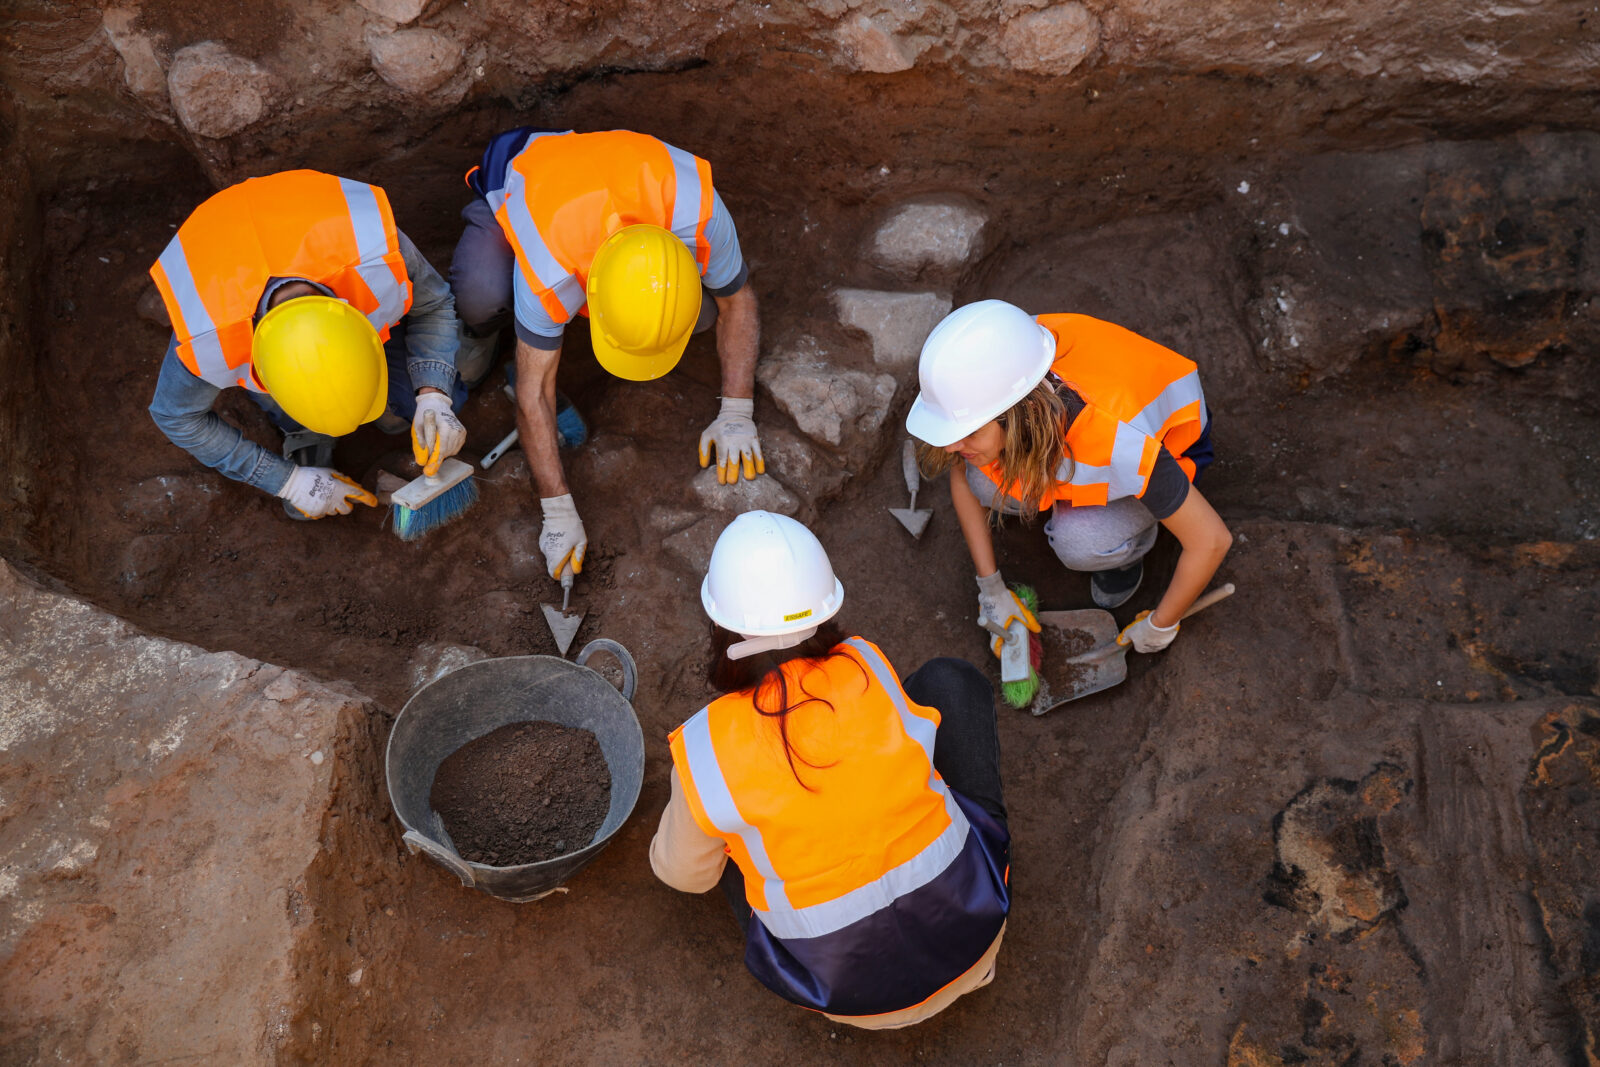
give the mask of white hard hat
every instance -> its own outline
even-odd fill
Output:
[[[921,350],[918,369],[921,390],[905,420],[909,434],[936,447],[943,447],[964,438],[1020,401],[1046,376],[1054,360],[1056,345],[1054,335],[1023,310],[1004,301],[991,299],[965,305],[945,317],[928,336]]]
[[[749,638],[804,635],[796,640],[766,647],[786,647],[797,643],[840,610],[844,593],[820,542],[804,525],[788,517],[759,510],[742,514],[726,527],[717,540],[700,593],[706,614],[718,625]]]

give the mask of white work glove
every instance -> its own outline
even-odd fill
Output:
[[[310,519],[320,519],[336,513],[342,515],[351,514],[353,501],[376,507],[377,497],[346,476],[330,468],[297,466],[277,494]]]
[[[1006,629],[1014,619],[1021,619],[1028,630],[1034,633],[1040,632],[1040,625],[1033,613],[1006,585],[998,569],[992,575],[976,577],[979,590],[979,614],[978,625],[982,626],[986,619],[1001,629]],[[997,658],[1004,641],[997,634],[990,645]]]
[[[545,558],[550,578],[559,580],[562,570],[570,564],[573,575],[581,572],[587,548],[586,532],[577,512],[571,494],[566,494],[558,497],[541,498],[543,521],[538,544]]]
[[[465,443],[466,432],[462,424],[453,412],[449,398],[441,393],[427,392],[418,395],[411,433],[414,457],[426,476],[436,475],[443,459],[456,455]]]
[[[1170,628],[1163,628],[1156,625],[1151,621],[1151,611],[1143,611],[1138,614],[1132,623],[1123,629],[1117,638],[1118,644],[1125,645],[1131,642],[1135,650],[1141,653],[1151,653],[1163,650],[1171,644],[1177,635],[1180,627],[1180,623],[1174,623]]]
[[[739,481],[741,460],[745,479],[751,480],[766,471],[753,417],[754,399],[723,397],[717,418],[703,432],[699,442],[699,460],[702,468],[709,465],[715,450],[719,484],[735,484]]]

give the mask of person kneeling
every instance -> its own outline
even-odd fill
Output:
[[[834,621],[845,595],[822,546],[805,526],[786,517],[756,510],[736,518],[719,537],[700,593],[713,625],[712,685],[725,693],[671,733],[672,794],[650,848],[652,869],[669,887],[700,894],[720,883],[746,936],[745,963],[758,980],[781,997],[844,1023],[875,1030],[921,1022],[991,980],[1009,908],[1008,834],[1000,778],[993,688],[977,668],[959,659],[934,658],[901,683],[880,649],[862,637],[846,637]]]

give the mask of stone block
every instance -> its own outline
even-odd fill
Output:
[[[888,374],[875,375],[838,368],[825,360],[814,337],[806,336],[770,355],[758,367],[757,378],[783,411],[791,417],[802,432],[817,441],[854,450],[861,444],[868,453],[885,419],[897,386],[894,377]]]
[[[700,470],[691,481],[691,488],[696,498],[706,509],[735,515],[754,510],[764,510],[792,516],[799,510],[799,500],[772,476],[759,476],[753,481],[742,478],[733,485],[718,484],[715,467]]]
[[[123,80],[128,89],[141,99],[156,100],[162,96],[166,88],[166,77],[151,36],[136,29],[139,12],[136,7],[113,7],[104,12],[102,24],[103,31],[123,62]]]
[[[977,255],[987,218],[984,212],[964,200],[948,199],[900,205],[891,212],[873,234],[867,258],[879,265],[908,277],[927,271],[946,276],[956,273]]]
[[[919,53],[927,47],[925,43],[919,48],[894,33],[883,16],[874,16],[858,13],[835,27],[834,37],[845,50],[858,69],[874,73],[894,73],[912,68]]]
[[[1015,69],[1043,75],[1065,75],[1078,67],[1097,48],[1100,37],[1099,19],[1082,4],[1073,2],[1019,15],[1006,24],[1001,36],[1001,51]]]
[[[463,56],[463,48],[458,42],[434,30],[417,28],[401,30],[390,34],[375,34],[369,38],[369,51],[373,68],[386,83],[407,94],[424,95],[444,85],[460,66]]]
[[[186,129],[199,136],[216,139],[230,136],[254,124],[266,113],[272,92],[272,78],[265,70],[251,60],[235,55],[219,42],[207,41],[183,48],[175,56],[167,75],[167,88],[174,111]]]
[[[874,362],[881,366],[900,367],[915,366],[923,343],[930,332],[952,310],[951,298],[934,293],[903,293],[856,289],[839,289],[832,294],[841,323],[867,333],[871,340]]]
[[[731,518],[721,515],[706,515],[691,525],[667,537],[662,543],[664,549],[684,562],[695,575],[703,576],[708,568],[711,555],[718,537]]]
[[[429,0],[357,0],[361,7],[372,13],[401,25],[407,24],[418,18],[427,4]]]
[[[807,504],[835,493],[849,478],[850,472],[833,458],[801,436],[784,427],[762,427],[761,444],[768,474],[776,477]]]

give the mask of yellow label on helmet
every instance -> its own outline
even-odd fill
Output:
[[[783,616],[783,621],[788,622],[806,618],[814,613],[810,608],[806,610],[796,613]]]

